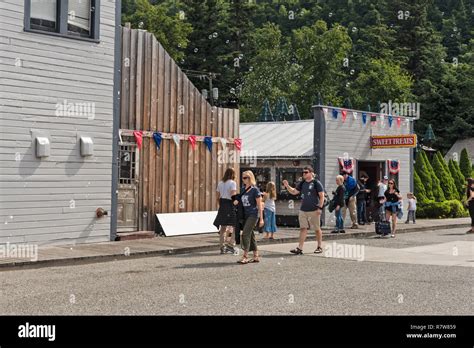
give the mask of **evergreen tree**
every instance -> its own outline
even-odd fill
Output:
[[[421,179],[416,170],[414,172],[414,194],[417,199],[417,203],[418,202],[422,204],[428,202],[428,200],[425,188]]]
[[[425,161],[426,156],[424,156],[424,151],[420,151],[417,157],[415,164],[415,170],[420,179],[422,184],[425,189],[425,195],[428,200],[435,200],[434,194],[433,185],[429,169]]]
[[[438,178],[440,182],[441,188],[443,191],[445,199],[449,200],[458,199],[459,197],[455,183],[450,171],[440,152],[437,152],[434,157],[432,165],[434,172]]]
[[[465,180],[457,162],[451,159],[450,161],[449,159],[449,169],[453,178],[454,179],[458,194],[461,201],[465,193]]]
[[[422,150],[421,155],[423,158],[424,164],[429,176],[430,176],[431,185],[433,196],[435,201],[440,202],[442,202],[446,200],[443,190],[441,186],[441,183],[436,174],[425,152],[423,151]]]
[[[471,177],[472,168],[472,164],[470,158],[470,157],[466,148],[465,148],[461,151],[460,160],[460,164],[459,162],[460,169],[465,179]]]

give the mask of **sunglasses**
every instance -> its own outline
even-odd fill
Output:
[[[387,184],[391,185],[394,185],[394,182],[390,182]]]
[[[310,172],[308,171],[303,171],[303,174],[308,174]]]
[[[244,180],[248,180],[250,178],[248,177],[243,177],[242,179]]]

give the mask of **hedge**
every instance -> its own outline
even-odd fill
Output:
[[[466,217],[469,215],[467,210],[460,201],[456,200],[447,200],[449,201],[439,202],[429,201],[418,205],[416,215],[420,218],[428,218],[434,219],[453,218]]]
[[[462,173],[464,175],[465,179],[469,178],[472,174],[472,163],[471,163],[469,155],[466,148],[464,148],[461,152],[460,161],[459,165]]]
[[[440,185],[443,191],[446,200],[450,200],[459,199],[459,193],[457,189],[453,178],[445,161],[440,152],[437,152],[434,156],[432,165],[434,172],[439,180],[440,181]]]

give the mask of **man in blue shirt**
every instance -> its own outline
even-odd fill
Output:
[[[352,176],[345,172],[340,174],[344,176],[344,185],[346,190],[345,193],[346,194],[345,199],[345,205],[342,212],[344,221],[346,217],[347,208],[349,208],[350,215],[352,223],[352,229],[358,229],[357,216],[357,200],[356,196],[359,191],[359,187],[356,180]]]
[[[320,226],[321,214],[324,203],[324,189],[321,183],[317,180],[315,180],[314,169],[310,166],[303,167],[303,181],[299,182],[296,188],[290,187],[287,180],[283,180],[283,184],[290,194],[297,195],[301,193],[302,197],[301,207],[299,213],[300,234],[298,247],[290,251],[291,253],[299,255],[303,253],[303,245],[306,239],[308,229],[315,230],[318,245],[314,253],[322,253],[322,231]]]

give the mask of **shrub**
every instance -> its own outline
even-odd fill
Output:
[[[425,189],[425,194],[427,199],[434,200],[434,196],[433,193],[431,176],[430,176],[428,168],[426,167],[424,155],[424,151],[420,151],[417,156],[417,158],[415,164],[415,170],[417,173]]]
[[[449,160],[449,168],[452,176],[455,182],[456,187],[459,195],[459,199],[463,199],[465,195],[466,187],[466,183],[463,175],[461,171],[460,170],[458,162],[454,160]]]
[[[460,201],[456,200],[447,200],[449,201],[439,202],[429,201],[425,203],[419,205],[417,209],[417,217],[424,218],[438,219],[449,218],[454,218],[465,217],[469,214]]]
[[[430,163],[426,154],[423,150],[421,153],[424,162],[424,166],[427,173],[430,177],[431,187],[433,199],[438,202],[441,202],[446,200],[446,199],[442,190],[440,181],[436,175],[431,164]],[[427,190],[427,196],[431,199],[429,192]]]
[[[414,194],[417,199],[418,202],[423,203],[428,201],[426,190],[416,170],[414,172]]]
[[[433,159],[433,170],[440,182],[440,186],[443,191],[445,199],[450,200],[457,199],[459,198],[459,194],[455,185],[454,180],[445,161],[440,152],[437,152]]]
[[[472,173],[472,163],[471,163],[469,155],[466,148],[465,148],[461,151],[460,162],[461,163],[459,163],[461,171],[465,178],[466,179],[470,177]]]

